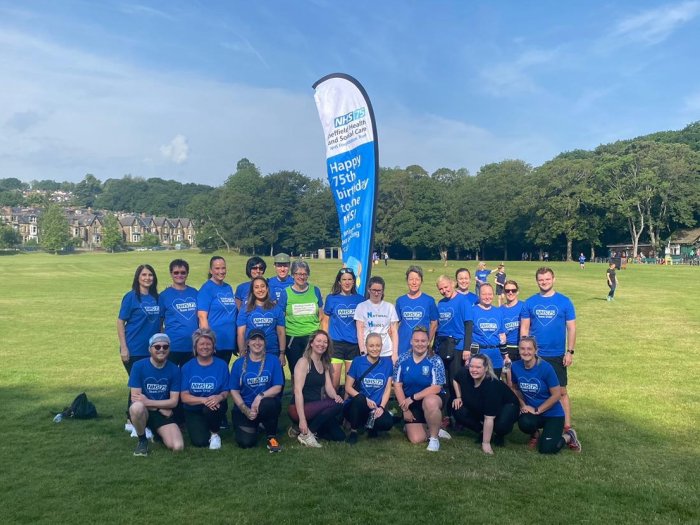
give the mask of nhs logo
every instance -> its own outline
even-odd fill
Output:
[[[351,122],[360,119],[364,117],[366,113],[366,109],[363,107],[348,113],[344,115],[339,116],[334,119],[334,127],[337,128],[346,125]]]

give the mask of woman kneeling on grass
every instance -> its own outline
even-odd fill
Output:
[[[382,338],[380,334],[371,333],[366,337],[365,344],[367,355],[357,357],[353,360],[348,373],[345,385],[345,390],[349,397],[346,401],[344,412],[345,417],[350,424],[351,430],[347,440],[348,444],[355,444],[357,440],[357,430],[363,424],[368,430],[368,437],[372,438],[377,437],[379,431],[389,431],[393,425],[393,416],[385,410],[391,394],[392,373],[393,369],[390,358],[381,358]]]
[[[520,360],[513,363],[511,370],[513,391],[519,399],[520,407],[519,427],[524,433],[532,435],[528,447],[533,448],[537,447],[540,453],[547,454],[558,453],[565,444],[571,449],[577,452],[581,452],[581,445],[574,430],[570,429],[564,432],[564,413],[560,400],[561,394],[559,382],[552,366],[537,356],[537,345],[534,337],[523,337],[519,343]]]
[[[266,353],[265,332],[257,328],[249,331],[245,355],[237,360],[232,367],[229,385],[234,404],[232,416],[236,442],[241,448],[250,448],[256,446],[258,425],[262,425],[266,434],[268,450],[272,453],[282,451],[277,438],[278,421],[281,410],[281,401],[279,395],[284,387],[284,375],[279,359],[274,355]]]
[[[411,341],[411,351],[401,356],[394,371],[394,388],[396,397],[403,414],[407,437],[413,443],[429,442],[427,450],[433,452],[438,451],[440,447],[439,438],[450,439],[450,434],[440,428],[442,417],[442,409],[446,394],[443,386],[446,382],[444,365],[438,356],[429,355],[428,347],[428,328],[420,326],[414,329]]]
[[[486,354],[478,354],[471,357],[468,368],[462,368],[457,374],[454,381],[455,398],[452,403],[453,414],[457,422],[477,433],[477,442],[481,444],[482,451],[487,454],[493,454],[491,443],[500,446],[504,445],[505,436],[511,432],[515,423],[518,419],[519,407],[518,399],[507,385],[498,379],[494,372],[492,363]]]
[[[216,336],[212,330],[204,328],[195,331],[192,337],[194,358],[187,362],[182,368],[181,395],[185,416],[185,421],[192,445],[196,447],[204,447],[208,445],[210,449],[217,450],[221,448],[221,439],[219,435],[220,423],[227,410],[227,403],[229,379],[229,371],[226,362],[214,356],[215,352]]]
[[[315,436],[334,441],[344,441],[346,436],[341,427],[338,420],[343,408],[343,401],[333,387],[331,369],[331,359],[332,345],[328,334],[321,329],[310,335],[306,349],[294,368],[294,395],[288,410],[292,421],[298,423],[298,434],[294,427],[290,427],[290,437],[297,436],[299,442],[308,447],[321,448]]]
[[[130,389],[132,403],[129,409],[130,418],[138,438],[138,443],[134,451],[134,456],[148,456],[146,428],[158,435],[169,449],[176,451],[182,450],[184,446],[182,435],[178,426],[173,419],[173,409],[178,405],[181,379],[179,368],[167,359],[169,354],[170,340],[166,334],[158,333],[150,337],[149,344],[150,358],[138,361],[132,367],[128,385]]]

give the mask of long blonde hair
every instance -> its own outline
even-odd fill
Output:
[[[327,350],[321,355],[321,362],[323,366],[324,370],[328,371],[331,367],[331,357],[330,357],[333,352],[333,347],[332,342],[329,335],[326,331],[319,329],[311,334],[308,341],[307,345],[302,356],[309,361],[311,360],[311,354],[312,352],[311,345],[317,336],[323,335],[327,338],[328,344]]]

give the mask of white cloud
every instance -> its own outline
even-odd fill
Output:
[[[649,44],[656,44],[666,39],[679,27],[695,18],[700,12],[700,1],[687,1],[678,4],[666,5],[639,13],[621,20],[616,26],[613,36],[625,39],[634,42],[641,42]]]
[[[160,150],[162,157],[177,164],[181,164],[187,161],[189,151],[189,147],[187,139],[184,135],[179,134],[174,137],[170,143],[160,147]]]

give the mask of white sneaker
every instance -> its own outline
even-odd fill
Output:
[[[125,424],[124,429],[125,431],[133,434],[134,431],[135,433],[135,429],[131,422],[127,421]]]
[[[445,430],[444,429],[440,429],[438,433],[438,438],[442,439],[449,440],[452,438],[450,434]]]
[[[134,427],[131,431],[130,437],[133,438],[139,437],[138,436],[137,432],[135,428]]]
[[[152,432],[150,428],[146,427],[145,431],[146,439],[152,442],[154,441],[154,437]]]
[[[212,434],[209,441],[209,449],[212,450],[217,450],[221,449],[221,439],[219,435],[217,434]]]
[[[438,438],[431,438],[433,437],[429,438],[429,442],[427,447],[427,451],[435,452],[439,451],[440,447],[440,443]]]
[[[300,443],[308,447],[315,448],[322,448],[321,444],[317,442],[315,435],[310,432],[306,434],[299,434],[297,438]]]

